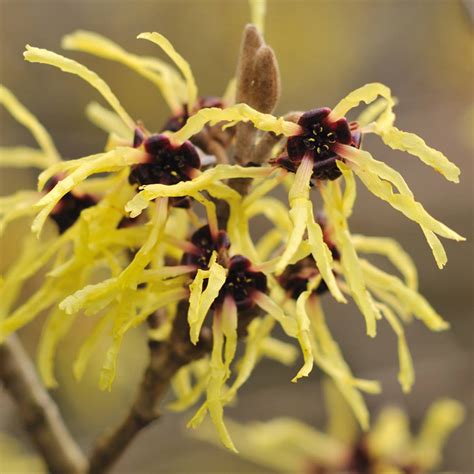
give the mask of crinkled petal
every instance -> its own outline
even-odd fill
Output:
[[[180,130],[171,135],[173,141],[180,143],[184,142],[194,135],[200,132],[208,122],[212,126],[224,121],[231,122],[252,122],[255,127],[260,130],[273,132],[278,135],[292,136],[300,132],[301,127],[293,122],[286,121],[282,118],[277,118],[270,114],[265,114],[257,111],[246,104],[241,103],[223,109],[215,108],[206,108],[202,109],[192,116]]]
[[[380,130],[379,134],[386,145],[390,146],[392,149],[404,151],[419,158],[422,162],[431,167],[444,176],[448,180],[457,183],[459,182],[460,169],[446,157],[443,153],[428,146],[423,139],[412,133],[402,131],[395,127],[388,127],[388,128]]]
[[[75,61],[45,49],[38,48],[27,45],[24,54],[25,60],[49,65],[59,68],[64,72],[70,73],[79,76],[97,90],[108,102],[121,118],[128,127],[134,129],[134,122],[121,105],[119,101],[105,82],[95,73],[79,63]]]
[[[357,234],[358,235],[352,235],[352,241],[356,250],[362,253],[378,254],[386,256],[390,261],[400,272],[403,276],[408,287],[416,291],[418,287],[418,276],[416,266],[411,258],[403,249],[398,242],[391,238],[379,237],[369,237]]]
[[[80,30],[67,35],[62,40],[62,47],[66,49],[86,52],[103,58],[119,62],[130,68],[153,83],[162,93],[165,100],[173,112],[178,112],[181,108],[181,103],[174,89],[174,83],[170,80],[171,76],[165,72],[161,74],[155,72],[148,67],[146,60],[136,55],[130,53],[109,39],[96,33]]]
[[[358,116],[356,120],[360,127],[364,127],[368,125],[377,120],[377,119],[385,110],[387,106],[387,101],[383,98],[379,98],[366,107]],[[394,103],[396,100],[394,97]]]
[[[7,109],[16,120],[30,130],[30,131],[43,151],[45,155],[44,159],[49,161],[49,165],[60,160],[60,156],[54,144],[50,135],[44,127],[18,100],[13,94],[13,93],[4,86],[0,84],[0,103],[6,107]]]
[[[85,112],[88,119],[96,126],[109,134],[113,134],[130,143],[133,141],[133,132],[127,127],[116,113],[104,107],[96,102],[92,102],[87,105]]]
[[[348,111],[357,106],[362,102],[369,104],[373,102],[380,96],[386,100],[386,106],[384,110],[377,120],[378,126],[390,126],[394,123],[395,116],[392,110],[395,103],[390,90],[388,87],[380,83],[369,83],[351,92],[335,106],[329,116],[330,120],[335,121],[340,118],[345,117]]]
[[[354,379],[348,366],[344,360],[337,344],[332,337],[326,324],[323,312],[321,306],[317,297],[313,296],[307,301],[309,306],[308,313],[311,320],[311,324],[315,337],[313,341],[313,353],[316,363],[332,377],[338,389],[351,408],[362,429],[367,430],[369,426],[369,413],[362,396],[356,388],[363,388],[371,393],[376,393],[380,391],[379,383],[371,381],[361,381]]]
[[[296,337],[298,333],[297,325],[296,320],[286,315],[280,306],[271,298],[267,295],[261,292],[256,292],[254,298],[257,305],[278,321],[287,335],[291,337]]]
[[[48,216],[62,197],[72,190],[76,186],[93,174],[118,171],[124,167],[134,164],[140,159],[143,153],[138,150],[124,147],[125,148],[118,148],[107,153],[102,154],[95,159],[81,165],[65,178],[58,182],[54,188],[35,205],[42,210],[35,219],[32,225],[33,232],[39,234]]]
[[[46,323],[43,328],[42,334],[40,338],[38,350],[38,369],[42,379],[46,387],[51,388],[57,387],[58,385],[54,372],[54,359],[59,342],[66,334],[74,321],[75,318],[67,314],[59,308],[55,308],[50,314]]]
[[[433,231],[427,229],[422,227],[422,230],[434,256],[437,265],[439,269],[443,269],[447,262],[447,255],[443,245],[439,239]]]
[[[188,315],[188,320],[190,328],[190,338],[194,345],[198,342],[202,325],[209,310],[225,282],[226,276],[226,269],[216,262],[214,256],[214,261],[210,262],[209,270],[198,270],[197,274],[193,282],[190,286],[190,305]],[[208,278],[206,290],[202,291],[203,282],[204,278]]]
[[[337,182],[332,182],[321,188],[321,192],[323,197],[326,212],[333,227],[333,232],[337,245],[338,250],[341,254],[341,262],[344,277],[351,291],[351,295],[363,314],[366,321],[367,334],[373,338],[376,333],[376,319],[379,319],[380,315],[366,287],[358,257],[351,240],[347,222],[343,213],[343,206],[339,188]]]
[[[304,233],[307,227],[308,217],[311,207],[311,202],[309,198],[310,182],[313,172],[313,161],[309,156],[305,156],[297,170],[292,186],[289,192],[290,216],[293,223],[293,228],[288,238],[288,242],[284,252],[281,257],[276,267],[276,273],[277,275],[282,273],[299,247],[303,239]]]
[[[394,193],[393,189],[391,184],[379,178],[376,174],[365,171],[354,169],[355,172],[368,189],[375,195],[381,199],[387,202],[394,208],[402,213],[411,220],[419,224],[422,229],[430,231],[448,239],[459,241],[465,240],[464,238],[428,214],[422,205],[411,196]],[[430,237],[429,243],[432,249],[436,261],[439,267],[445,260],[445,252],[438,240],[432,239],[431,233],[425,234],[427,239]]]
[[[212,184],[218,184],[217,182],[222,179],[265,177],[272,173],[273,169],[269,167],[245,167],[230,165],[217,165],[217,166],[202,173],[190,181],[186,181],[171,185],[158,184],[146,185],[141,188],[142,189],[132,200],[128,202],[125,208],[132,218],[141,214],[142,211],[148,207],[150,201],[159,197],[170,197],[191,196],[196,193],[206,189]]]
[[[207,407],[213,423],[218,433],[220,440],[226,447],[232,451],[237,452],[235,447],[224,423],[223,412],[222,398],[221,394],[226,376],[226,371],[224,362],[222,359],[222,353],[224,342],[224,334],[222,328],[222,321],[216,316],[213,322],[213,347],[211,357],[210,374],[210,378],[207,389]]]
[[[445,330],[449,328],[449,324],[435,311],[424,297],[412,289],[403,284],[401,280],[396,277],[385,272],[377,268],[366,261],[361,259],[360,264],[365,278],[380,287],[388,290],[395,295],[408,306],[415,316],[422,321],[430,330],[437,331]]]
[[[175,63],[183,75],[186,81],[188,94],[187,103],[189,110],[193,110],[197,97],[197,86],[189,64],[174,48],[167,38],[160,34],[155,32],[151,33],[142,33],[138,35],[138,39],[145,39],[158,45]]]
[[[254,319],[249,325],[247,331],[247,338],[244,353],[237,366],[237,374],[235,379],[225,396],[226,403],[230,402],[235,396],[238,390],[248,379],[259,360],[263,342],[270,333],[274,326],[275,320],[270,316],[268,316],[263,319]]]
[[[308,210],[308,219],[307,224],[308,236],[308,240],[311,246],[311,251],[319,271],[323,279],[326,283],[333,297],[339,302],[346,303],[346,300],[338,286],[332,269],[332,255],[327,245],[324,241],[322,229],[316,221],[315,221],[312,208],[309,205]]]
[[[100,302],[104,301],[103,306],[104,307],[110,302],[113,297],[113,293],[117,287],[117,278],[113,278],[111,279],[105,280],[97,284],[88,285],[65,298],[60,304],[59,307],[64,310],[68,314],[73,314],[78,312],[82,309],[94,303],[96,305],[100,304],[97,309],[99,309],[102,305]]]
[[[307,377],[312,370],[314,363],[314,358],[311,345],[310,334],[310,321],[306,309],[306,304],[309,297],[316,287],[319,285],[321,278],[318,278],[308,283],[308,289],[300,294],[296,302],[296,319],[298,326],[298,339],[303,354],[304,364],[297,374],[291,381],[296,383],[298,379],[302,377]]]
[[[399,372],[398,379],[404,392],[406,393],[410,392],[415,380],[415,377],[412,358],[407,345],[403,328],[396,316],[386,305],[380,305],[381,312],[390,325],[397,336],[398,340],[398,350],[400,370]]]
[[[356,197],[356,185],[354,175],[351,169],[346,166],[342,161],[338,160],[337,165],[339,169],[342,173],[344,178],[345,184],[344,194],[342,198],[343,202],[343,212],[345,217],[348,218],[352,215],[352,212]]]

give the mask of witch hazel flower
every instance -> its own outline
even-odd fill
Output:
[[[380,386],[375,382],[354,380],[342,355],[327,326],[321,304],[322,296],[329,291],[321,276],[318,266],[312,256],[309,243],[305,242],[300,248],[291,263],[277,279],[285,294],[278,298],[287,314],[295,314],[298,325],[298,339],[303,351],[305,363],[293,381],[305,376],[309,376],[314,363],[334,379],[344,397],[352,408],[361,426],[368,427],[368,412],[356,389],[374,393],[380,391]],[[447,329],[449,325],[417,291],[418,281],[416,269],[412,260],[399,244],[392,239],[359,235],[350,236],[350,243],[361,254],[373,254],[383,256],[403,275],[402,279],[377,267],[365,259],[360,259],[361,276],[366,284],[366,291],[381,319],[385,320],[397,336],[400,369],[398,378],[404,392],[410,392],[415,378],[412,360],[408,347],[403,326],[414,317],[420,320],[430,329],[436,331]],[[338,285],[347,295],[351,294],[348,283],[354,275],[342,265],[342,260],[337,243],[333,239],[335,226],[330,219],[317,217],[324,232],[324,241],[331,250],[334,261],[334,274]],[[351,388],[339,382],[353,380]]]
[[[87,31],[79,30],[65,36],[62,41],[62,47],[67,50],[80,51],[120,63],[133,70],[152,83],[157,87],[170,110],[171,115],[162,128],[162,132],[167,131],[173,132],[179,130],[191,115],[202,108],[211,107],[222,107],[232,104],[235,86],[235,80],[230,81],[222,97],[198,97],[198,89],[190,67],[187,61],[179,54],[165,37],[157,33],[143,33],[139,38],[151,41],[160,46],[163,50],[175,63],[176,67],[157,58],[139,56],[128,52],[109,39],[99,34]],[[130,141],[130,133],[120,127],[111,127],[115,119],[110,120],[110,111],[95,103],[91,103],[85,111],[91,120],[111,134],[111,139],[117,143]],[[216,134],[209,130],[210,134],[195,140],[204,152],[213,154],[229,144],[228,132]]]
[[[18,298],[24,284],[40,270],[53,260],[58,270],[68,257],[71,244],[83,234],[82,225],[78,223],[83,210],[94,207],[105,194],[112,183],[110,179],[99,178],[66,194],[56,203],[51,213],[51,220],[55,223],[60,236],[55,232],[49,233],[47,238],[40,241],[25,236],[21,241],[22,249],[21,255],[12,267],[8,269],[5,275],[6,280],[0,291],[2,303],[0,310],[0,335],[2,339],[22,327],[33,319],[43,310],[61,299],[78,286],[70,285],[66,280],[55,285],[50,282],[33,294],[24,304],[18,305]],[[24,147],[3,147],[0,152],[0,166],[19,167],[34,166],[41,169],[60,166],[64,163],[61,158],[51,137],[35,116],[30,113],[6,87],[0,85],[0,101],[17,121],[29,129],[39,145],[40,149]],[[55,184],[60,178],[55,176],[47,182],[46,191],[22,191],[13,195],[0,198],[0,233],[4,232],[9,223],[15,220],[31,216],[36,212],[35,205]],[[86,271],[87,264],[83,254],[81,260],[82,270]],[[82,280],[78,277],[76,284],[80,285]]]
[[[313,169],[312,180],[334,180],[341,176],[342,172],[338,169],[336,160],[341,159],[336,151],[339,144],[349,145],[359,149],[361,142],[361,133],[357,129],[357,124],[353,124],[354,131],[344,117],[337,120],[330,120],[331,109],[327,108],[321,108],[312,110],[301,115],[297,123],[302,127],[301,134],[287,138],[287,156],[281,156],[274,163],[295,173],[306,155],[313,161]]]
[[[27,46],[24,59],[52,66],[83,79],[101,94],[111,109],[92,102],[85,111],[90,120],[108,134],[105,151],[68,161],[61,160],[47,132],[5,88],[0,88],[0,101],[33,133],[41,149],[0,149],[5,162],[40,167],[39,191],[0,199],[3,224],[22,216],[35,215],[32,229],[38,236],[47,221],[54,220],[62,233],[54,237],[50,250],[27,239],[20,257],[0,290],[0,338],[26,325],[44,309],[49,312],[39,351],[39,369],[48,387],[56,384],[53,361],[59,344],[78,316],[94,317],[94,328],[82,343],[73,365],[74,376],[80,380],[102,337],[110,340],[98,382],[101,389],[112,389],[122,344],[127,332],[150,321],[156,322],[148,334],[152,344],[169,348],[176,342],[176,327],[186,352],[198,348],[197,357],[185,358],[179,351],[172,356],[187,363],[170,379],[176,396],[171,409],[186,409],[204,399],[189,425],[196,428],[209,414],[225,447],[236,450],[223,418],[223,408],[231,402],[263,356],[288,364],[296,358],[291,346],[271,336],[278,324],[288,340],[298,342],[304,361],[292,381],[307,377],[315,365],[331,377],[365,431],[369,428],[369,414],[361,392],[379,393],[379,382],[355,377],[330,332],[321,304],[325,293],[344,304],[350,296],[365,318],[367,334],[375,337],[377,320],[386,320],[397,336],[400,368],[399,380],[405,393],[410,390],[415,378],[402,324],[416,317],[436,332],[449,326],[418,292],[416,270],[410,258],[392,239],[352,235],[348,223],[356,200],[356,176],[372,193],[420,225],[440,268],[448,260],[438,236],[459,241],[463,238],[428,214],[398,172],[374,158],[362,146],[364,134],[376,134],[390,147],[408,152],[456,183],[460,170],[420,138],[394,127],[394,100],[388,87],[375,82],[355,90],[332,109],[324,107],[277,117],[272,114],[281,92],[275,54],[264,42],[258,27],[246,26],[236,77],[221,98],[200,98],[191,66],[160,33],[144,33],[138,36],[158,46],[173,62],[132,54],[101,35],[80,30],[63,38],[63,47],[120,62],[155,84],[169,107],[171,117],[157,134],[130,116],[104,80],[82,64],[51,51]],[[42,285],[24,304],[14,307],[22,282],[49,262],[51,269]],[[402,278],[379,269],[359,254],[378,254],[388,258]],[[270,223],[270,230],[257,241],[251,219],[264,216]],[[261,32],[265,2],[251,2]],[[349,121],[346,114],[363,102],[370,106],[354,121]],[[280,186],[287,186],[289,206],[270,194]],[[237,357],[237,345],[242,341],[243,355]],[[316,195],[317,210],[313,205],[312,194]]]
[[[231,374],[231,364],[235,356],[239,334],[239,326],[243,324],[248,325],[258,314],[252,314],[249,319],[249,310],[259,307],[280,323],[285,331],[292,336],[296,336],[296,326],[294,321],[283,313],[274,300],[267,295],[268,291],[267,276],[247,258],[241,255],[228,256],[229,242],[222,231],[215,233],[207,226],[196,231],[191,238],[193,248],[184,254],[183,263],[193,263],[201,268],[211,249],[212,253],[205,269],[199,268],[190,286],[188,321],[190,330],[190,339],[192,343],[197,344],[205,320],[210,310],[214,311],[212,322],[213,348],[210,358],[210,371],[207,383],[207,398],[188,425],[196,428],[202,421],[208,411],[223,443],[230,449],[235,451],[235,447],[224,423],[223,416],[223,405],[230,402],[233,398],[237,389],[250,374],[251,366],[245,366],[246,374],[244,379],[238,376],[232,388],[227,391],[223,389]]]
[[[153,186],[169,186],[169,192],[157,193],[151,198],[147,197],[147,201],[160,197],[176,197],[189,196],[206,188],[194,185],[195,180],[206,185],[210,182],[197,173],[191,174],[201,179],[191,179],[192,186],[179,186],[185,183],[176,178],[175,172],[186,182],[189,175],[184,176],[180,167],[187,159],[189,168],[199,169],[198,161],[190,145],[184,145],[186,139],[181,138],[189,129],[162,136],[158,135],[151,139],[150,144],[155,140],[154,152],[149,153],[142,147],[125,146],[128,142],[118,139],[109,143],[107,152],[82,158],[51,167],[42,174],[38,180],[41,188],[52,175],[62,172],[68,175],[37,203],[37,207],[40,211],[33,225],[33,230],[39,234],[47,217],[59,200],[67,193],[94,174],[105,172],[117,172],[130,166],[137,165],[132,172],[132,182],[147,181],[142,186],[145,191],[139,193],[136,200],[126,206],[132,217],[138,216],[147,205],[143,204],[143,196],[148,196]],[[43,49],[28,46],[24,55],[26,60],[55,66],[66,72],[79,76],[99,91],[112,107],[116,115],[112,129],[117,129],[117,118],[121,123],[120,128],[127,127],[132,134],[136,129],[134,122],[121,105],[119,101],[104,81],[96,74],[76,61]],[[162,47],[177,64],[186,80],[189,103],[196,101],[195,83],[188,65],[164,37],[156,33],[139,35]],[[220,169],[216,167],[209,171],[208,175],[216,181],[231,178],[251,178],[268,174],[272,170],[266,169],[242,169],[223,164]],[[179,157],[177,165],[167,164],[170,176],[164,177],[162,164],[156,163],[158,155],[165,161]],[[253,111],[249,108],[254,121],[273,120],[271,116]],[[216,124],[219,119],[211,117],[194,133],[189,133],[190,138],[203,128],[206,123]],[[162,169],[158,177],[149,172],[146,177],[138,170]],[[110,124],[110,118],[102,114],[101,121]],[[135,146],[141,142],[140,133],[135,135]],[[147,133],[143,133],[143,145],[150,138]],[[150,156],[155,156],[155,164],[150,163]],[[182,150],[187,157],[183,160],[179,150]],[[148,184],[153,179],[158,179],[157,184]],[[208,110],[222,111],[222,109],[201,109]],[[170,186],[170,182],[181,181]],[[156,148],[163,147],[159,153]],[[171,141],[165,147],[166,140]],[[165,185],[159,181],[163,178]],[[290,127],[295,124],[287,123]],[[278,123],[284,124],[280,119]]]
[[[2,303],[0,310],[0,338],[3,339],[36,318],[42,311],[48,310],[49,314],[38,350],[39,369],[45,383],[52,387],[58,385],[54,376],[54,358],[57,346],[70,328],[74,320],[57,307],[61,301],[86,285],[96,269],[101,266],[114,266],[109,251],[119,253],[129,249],[132,237],[141,233],[139,229],[128,229],[128,237],[119,228],[125,217],[123,207],[133,194],[133,188],[127,185],[127,177],[118,175],[114,177],[98,178],[84,182],[62,195],[51,210],[50,218],[56,225],[60,236],[56,239],[49,235],[41,241],[24,238],[22,257],[5,274],[6,281],[0,290]],[[0,86],[0,101],[16,119],[30,130],[40,146],[40,150],[23,147],[3,147],[0,153],[1,166],[35,166],[41,169],[49,169],[40,175],[40,191],[27,191],[1,198],[2,230],[12,221],[36,213],[35,205],[63,179],[63,170],[68,168],[68,162],[62,161],[51,137],[41,124],[14,96],[6,87]],[[41,269],[52,262],[54,267],[49,273],[44,284],[22,304],[18,304],[18,297],[24,284]]]
[[[304,422],[294,418],[278,418],[263,422],[251,422],[244,425],[227,419],[227,423],[240,447],[239,454],[260,466],[284,472],[309,474],[350,472],[356,474],[362,474],[367,472],[400,474],[405,473],[425,474],[438,471],[442,461],[442,452],[447,439],[463,423],[465,411],[461,404],[455,400],[445,398],[437,400],[430,405],[417,433],[412,433],[410,429],[410,419],[402,409],[395,406],[384,406],[378,415],[370,431],[362,433],[358,430],[351,412],[345,402],[328,380],[324,380],[324,399],[329,421],[325,430],[320,430]],[[205,426],[194,435],[200,439],[217,444],[212,432]]]

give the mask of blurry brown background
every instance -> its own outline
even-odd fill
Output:
[[[450,262],[443,271],[438,271],[419,228],[359,187],[359,198],[351,224],[353,232],[396,237],[414,257],[420,272],[421,291],[452,325],[451,332],[433,334],[416,322],[406,331],[416,366],[417,381],[411,395],[403,396],[397,382],[396,338],[383,323],[375,340],[365,337],[362,316],[353,308],[324,302],[330,325],[356,375],[383,380],[384,395],[367,399],[374,414],[386,403],[398,403],[409,411],[416,427],[429,404],[438,397],[451,396],[472,408],[473,303],[472,186],[473,129],[474,125],[472,22],[473,3],[450,0],[354,0],[310,1],[269,0],[265,36],[280,61],[283,92],[278,112],[333,105],[345,94],[366,82],[379,81],[388,84],[399,99],[397,119],[399,128],[416,132],[458,164],[462,170],[461,184],[454,186],[410,156],[385,149],[376,138],[366,144],[375,155],[400,170],[420,200],[432,214],[468,238],[466,243],[445,242]],[[101,100],[87,84],[50,67],[22,62],[22,53],[25,43],[58,51],[62,35],[79,28],[100,32],[132,51],[145,54],[160,54],[155,46],[133,39],[142,31],[158,31],[166,35],[191,64],[202,95],[221,95],[235,68],[241,32],[250,15],[246,0],[72,0],[0,0],[0,30],[1,78],[51,131],[62,153],[72,158],[96,152],[104,145],[104,135],[87,122],[82,111],[90,100]],[[58,365],[62,387],[54,393],[72,429],[86,448],[103,429],[118,421],[126,410],[145,360],[144,335],[138,332],[129,337],[120,361],[118,380],[112,393],[101,393],[96,387],[97,373],[92,370],[79,386],[72,380],[69,364],[79,341],[72,336],[63,347]],[[183,428],[188,415],[166,414],[158,424],[141,435],[118,466],[116,472],[267,472],[224,451],[193,440]],[[270,362],[262,364],[242,391],[238,406],[227,411],[228,416],[241,420],[263,420],[282,415],[295,416],[321,427],[324,420],[318,372],[295,385],[289,382],[295,371]],[[167,117],[167,107],[152,85],[120,65],[69,52],[104,77],[132,116],[144,120],[148,128],[159,127]],[[473,472],[472,413],[468,418],[447,444],[444,467],[459,472]],[[2,110],[0,144],[33,144],[31,137]],[[34,186],[34,172],[2,170],[1,191],[6,194],[22,186]],[[0,392],[0,431],[9,431],[28,443],[16,422],[13,404]],[[22,332],[26,343],[33,353],[40,325],[35,323]]]

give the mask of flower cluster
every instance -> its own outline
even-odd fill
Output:
[[[352,298],[365,319],[367,335],[374,337],[378,320],[386,320],[397,336],[400,365],[399,379],[404,391],[409,391],[415,378],[402,324],[414,317],[436,332],[449,326],[417,290],[417,272],[410,258],[393,239],[350,234],[349,221],[356,198],[356,176],[369,191],[420,226],[440,268],[448,261],[438,236],[461,241],[462,237],[431,216],[417,200],[401,175],[361,147],[364,134],[377,134],[387,146],[413,155],[451,181],[458,182],[459,169],[440,152],[429,147],[421,138],[395,127],[394,100],[388,87],[378,83],[367,84],[348,94],[333,108],[317,108],[285,118],[272,115],[279,91],[274,55],[254,26],[246,29],[238,75],[221,98],[201,98],[189,64],[160,33],[143,33],[138,37],[156,44],[175,64],[133,54],[98,34],[78,30],[63,39],[63,48],[84,52],[125,64],[158,87],[170,109],[170,118],[159,133],[153,133],[127,113],[105,81],[81,63],[48,50],[27,46],[23,57],[30,62],[46,64],[82,78],[100,93],[112,110],[91,102],[85,114],[108,135],[106,149],[96,154],[63,161],[45,128],[3,85],[0,90],[0,103],[34,135],[40,149],[5,147],[0,150],[1,166],[40,167],[38,191],[23,191],[0,199],[0,231],[15,219],[33,216],[32,235],[24,238],[18,258],[6,272],[0,288],[0,340],[47,310],[49,314],[39,345],[39,372],[48,386],[56,386],[53,361],[57,348],[77,317],[93,317],[97,324],[82,346],[72,368],[79,379],[102,336],[111,338],[100,377],[100,388],[112,388],[121,344],[126,333],[159,312],[159,325],[148,332],[151,340],[167,341],[187,302],[188,339],[196,345],[206,329],[212,332],[212,353],[179,369],[172,384],[177,397],[170,408],[182,410],[205,398],[189,425],[196,427],[209,413],[225,446],[235,449],[223,420],[223,407],[231,402],[262,356],[289,364],[297,357],[291,340],[300,346],[304,362],[292,381],[309,375],[315,364],[333,379],[364,430],[369,427],[369,414],[360,391],[379,393],[379,382],[356,378],[328,329],[321,302],[326,293],[342,304]],[[23,303],[19,297],[24,283],[43,269],[49,270],[40,287]],[[378,269],[359,254],[385,255],[402,277]],[[252,219],[264,216],[272,226],[265,235],[255,236]],[[250,83],[274,92],[271,105],[244,86]],[[362,103],[370,104],[354,122],[346,118],[348,112]],[[276,187],[288,188],[288,205],[272,196]],[[270,334],[277,324],[284,330],[286,341],[277,340]],[[313,208],[312,194],[322,203],[317,213]],[[235,361],[239,342],[246,347]]]
[[[440,399],[433,403],[429,408],[418,433],[413,436],[410,431],[410,421],[407,415],[399,408],[392,406],[383,408],[370,431],[365,433],[360,433],[351,412],[330,383],[324,381],[324,390],[326,405],[329,411],[327,428],[323,433],[296,419],[288,418],[280,418],[265,422],[256,422],[243,425],[235,422],[228,422],[241,448],[240,455],[260,465],[281,472],[312,474],[349,472],[355,474],[369,473],[418,474],[433,472],[441,463],[443,446],[449,436],[464,420],[464,409],[457,401],[449,399]],[[215,443],[215,435],[206,426],[196,434],[201,439]]]

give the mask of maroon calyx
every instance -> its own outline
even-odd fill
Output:
[[[146,158],[140,163],[133,166],[129,178],[130,184],[148,185],[149,184],[164,184],[169,185],[176,184],[183,181],[188,181],[193,178],[195,171],[199,170],[201,165],[199,156],[193,145],[187,141],[180,145],[175,145],[170,142],[169,138],[164,135],[158,134],[154,134],[144,140],[142,144],[147,154]]]
[[[169,185],[176,184],[183,181],[188,181],[192,179],[201,166],[201,162],[198,154],[195,148],[191,143],[187,141],[180,145],[173,145],[165,135],[154,134],[146,139],[138,128],[135,133],[134,144],[135,148],[142,145],[147,154],[145,159],[140,163],[133,166],[129,176],[129,180],[130,184],[146,185],[151,184],[164,184]],[[187,208],[191,207],[191,198],[185,196],[170,198],[170,202],[174,207]]]
[[[353,474],[375,474],[381,472],[381,460],[386,468],[390,467],[399,472],[406,474],[421,474],[425,471],[415,464],[408,464],[400,463],[395,460],[381,459],[373,455],[370,451],[365,437],[360,437],[352,446],[348,458],[338,463],[328,465],[320,462],[316,462],[312,459],[307,462],[304,469],[305,474],[338,474],[342,473]]]
[[[195,231],[191,237],[192,248],[183,254],[181,262],[182,265],[195,265],[197,269],[207,269],[213,252],[215,251],[218,253],[219,261],[227,261],[227,252],[230,246],[230,242],[226,232],[222,230],[218,231],[217,235],[213,236],[208,224]]]
[[[212,307],[223,305],[225,299],[230,296],[234,301],[240,313],[255,306],[254,297],[257,292],[267,293],[267,279],[264,273],[254,268],[250,260],[241,255],[236,255],[229,258],[228,253],[230,246],[230,242],[226,232],[222,230],[213,235],[209,226],[207,225],[197,230],[191,237],[190,246],[183,255],[181,262],[182,265],[192,265],[199,269],[208,269],[210,260],[213,252],[218,252],[217,261],[228,270],[225,282],[220,291]]]
[[[288,265],[282,274],[278,277],[278,281],[289,297],[295,300],[307,289],[308,282],[319,275],[319,271],[312,256],[308,256],[294,264]],[[323,279],[315,290],[316,293],[320,295],[324,294],[329,289]]]
[[[82,194],[73,190],[64,195],[52,210],[49,216],[56,222],[60,235],[68,229],[76,222],[83,210],[93,206],[98,202],[97,198],[89,194]],[[54,177],[49,181],[45,187],[45,191],[50,192],[62,178]]]
[[[359,148],[361,141],[361,134],[355,122],[350,124],[344,117],[332,122],[329,117],[332,110],[326,107],[310,110],[301,116],[298,123],[302,128],[302,132],[287,139],[287,154],[278,158],[274,163],[292,172],[296,172],[304,156],[309,155],[314,161],[312,179],[325,180],[333,180],[339,177],[341,173],[335,161],[342,158],[334,151],[338,144],[350,145]]]
[[[227,277],[225,282],[219,293],[216,303],[221,305],[227,296],[231,296],[235,303],[238,311],[245,311],[255,306],[254,296],[259,292],[263,293],[267,293],[267,278],[265,274],[253,268],[251,261],[241,255],[234,255],[229,261]]]

